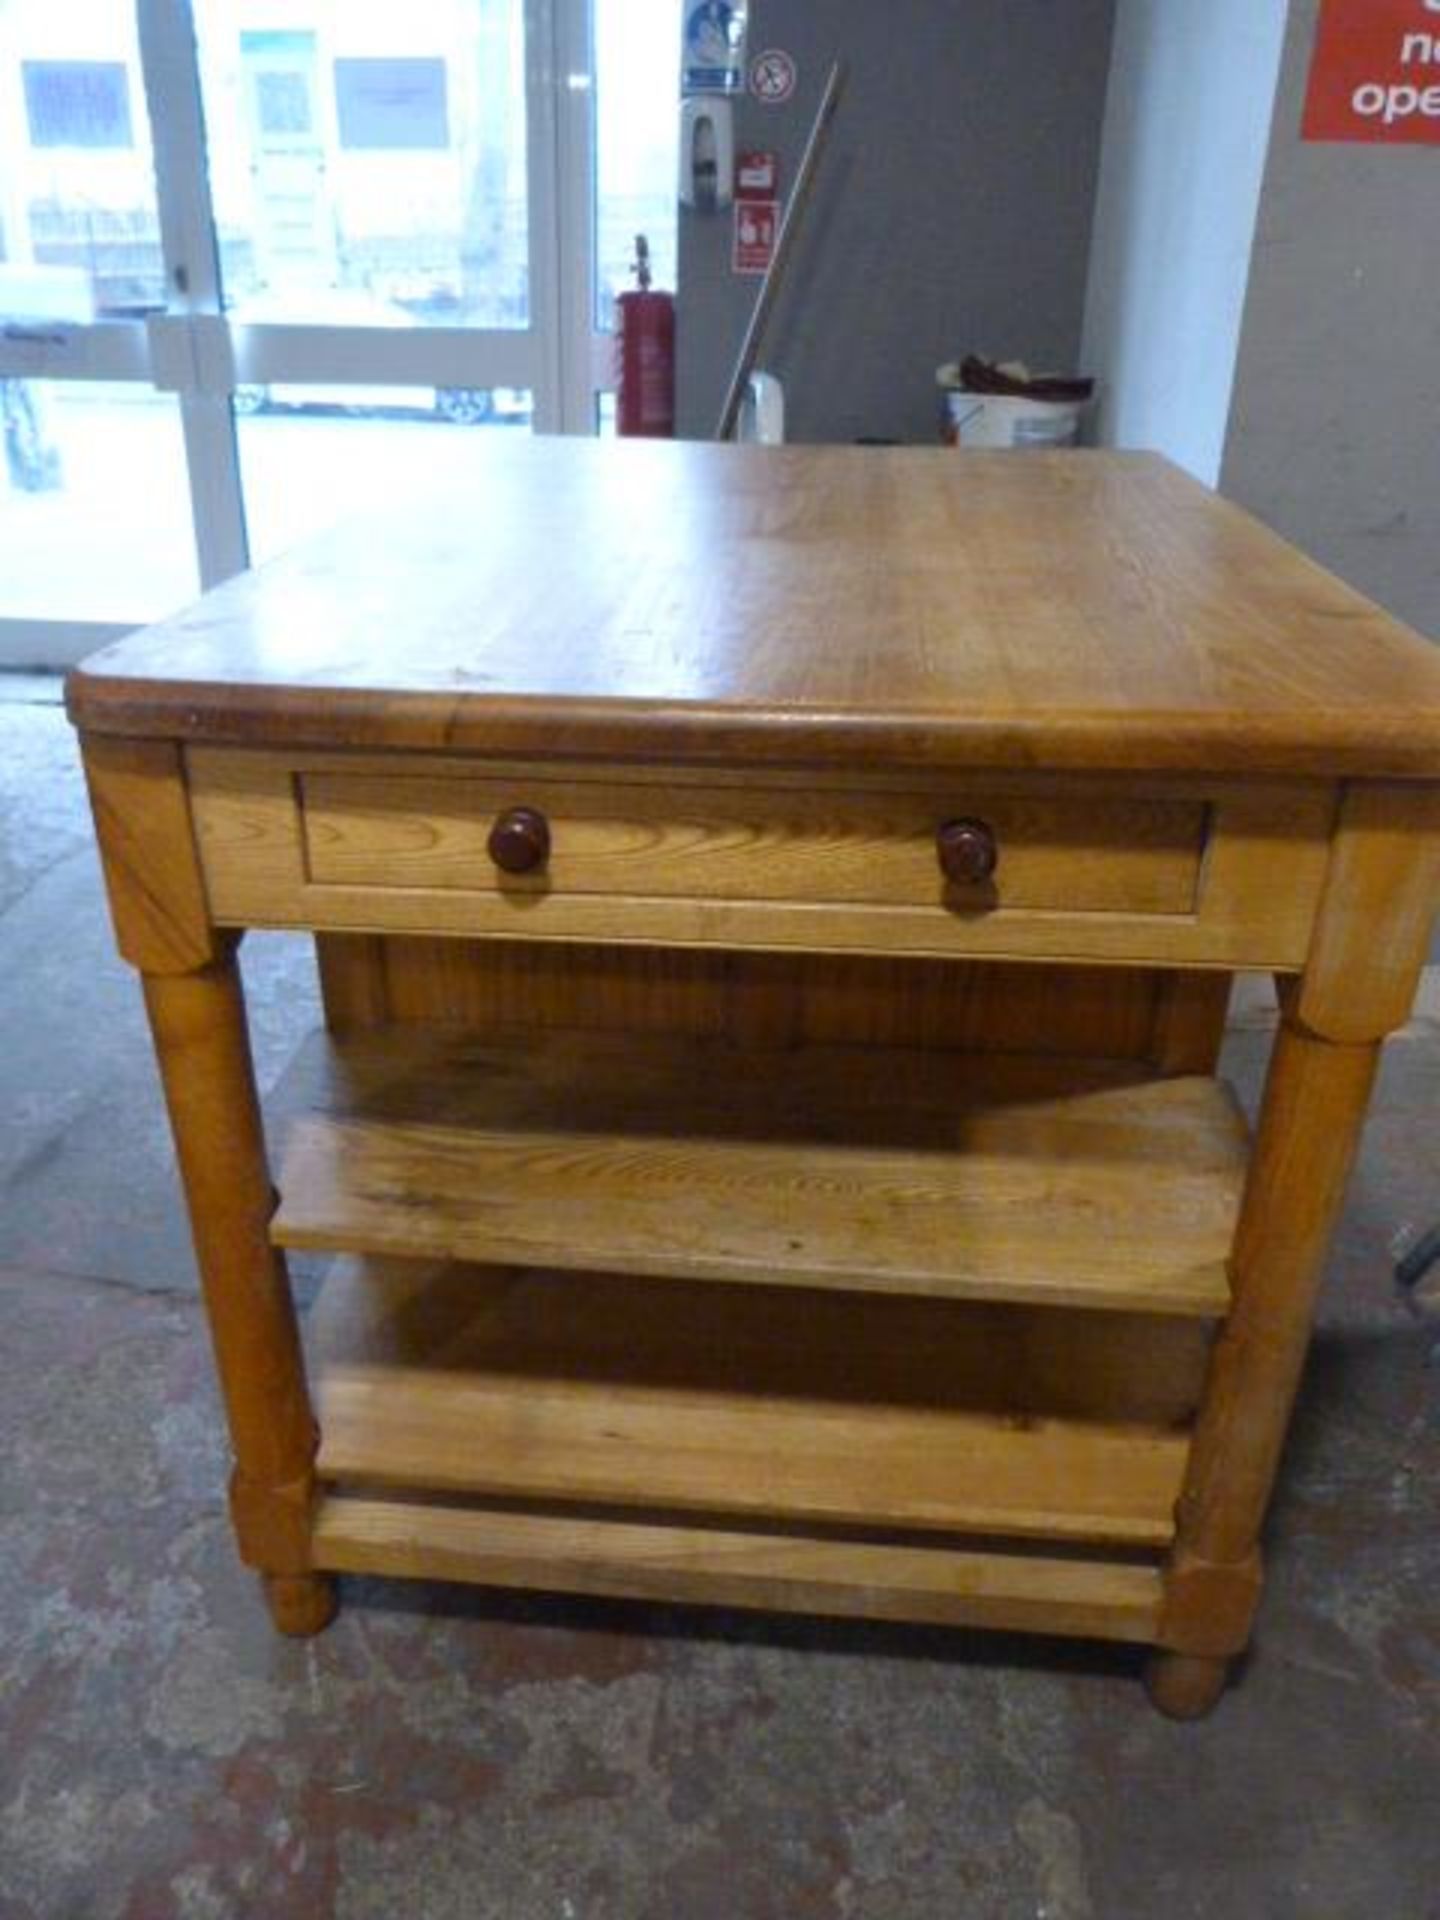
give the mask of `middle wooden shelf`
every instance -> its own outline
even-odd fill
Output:
[[[1247,1161],[1247,1128],[1227,1088],[1209,1077],[1158,1079],[1114,1063],[857,1047],[754,1049],[719,1040],[563,1031],[476,1037],[443,1029],[397,1026],[307,1045],[277,1102],[288,1133],[273,1238],[287,1247],[775,1286],[1214,1318],[1228,1309],[1227,1267]]]

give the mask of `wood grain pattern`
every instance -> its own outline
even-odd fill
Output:
[[[244,1558],[264,1572],[301,1579],[308,1573],[311,1473],[317,1438],[284,1259],[270,1244],[268,1229],[274,1198],[268,1174],[240,982],[232,955],[193,974],[146,976],[146,1001],[189,1209],[206,1310],[235,1458],[230,1504]],[[300,1587],[277,1589],[277,1604],[297,1613]],[[326,1608],[318,1588],[311,1595],[316,1616]]]
[[[1380,1039],[1409,1019],[1440,901],[1440,786],[1354,785],[1345,794],[1316,937],[1292,1011],[1295,1019],[1311,1030],[1339,1042],[1358,1043]]]
[[[1378,1046],[1333,1046],[1282,1023],[1276,1045],[1233,1255],[1235,1305],[1217,1343],[1181,1513],[1183,1545],[1198,1557],[1214,1564],[1241,1563],[1253,1552],[1263,1520],[1308,1345],[1314,1301],[1332,1228],[1340,1210],[1377,1064]]]
[[[533,773],[501,780],[305,773],[299,778],[301,826],[308,875],[315,883],[429,890],[502,891],[530,899],[545,893],[945,907],[968,913],[1023,908],[1186,915],[1194,909],[1206,821],[1200,802],[997,794],[971,782],[917,793],[738,788],[558,781]],[[940,870],[935,835],[946,821],[965,814],[983,815],[1000,843],[1000,861],[993,885],[951,889]],[[553,843],[543,872],[521,877],[496,873],[485,848],[495,818],[521,805],[544,813]]]
[[[1210,1074],[1216,1072],[1233,984],[1232,976],[1221,973],[1175,970],[1161,974],[1150,1054],[1157,1071],[1167,1074]]]
[[[390,1016],[390,994],[386,968],[385,942],[379,938],[320,934],[314,939],[320,988],[327,1029],[336,1034],[382,1025]]]
[[[1257,1547],[1308,1345],[1314,1304],[1332,1229],[1342,1206],[1386,1032],[1407,1019],[1440,889],[1437,790],[1379,784],[1346,790],[1314,945],[1302,977],[1281,989],[1282,1013],[1232,1258],[1235,1301],[1214,1352],[1178,1520],[1177,1545],[1166,1577],[1165,1644],[1196,1661],[1166,1661],[1155,1670],[1155,1697],[1171,1711],[1200,1711],[1224,1681],[1216,1658],[1241,1646],[1258,1584]],[[1197,1608],[1181,1598],[1198,1573],[1211,1597]],[[1235,1624],[1228,1643],[1215,1637],[1227,1612]]]
[[[71,679],[121,949],[143,971],[237,1458],[231,1514],[283,1631],[321,1628],[335,1568],[1130,1637],[1160,1644],[1151,1692],[1167,1712],[1202,1712],[1248,1633],[1261,1578],[1256,1547],[1302,1365],[1315,1290],[1385,1033],[1406,1017],[1440,884],[1440,661],[1430,648],[1233,509],[1150,456],[580,445],[572,440],[481,449],[473,490],[335,533],[95,659]],[[346,1044],[311,1052],[281,1097],[299,1110],[275,1222],[230,932],[255,925],[318,933],[327,1017]],[[1282,974],[1283,1017],[1254,1154],[1213,1068],[1229,975],[1245,966]],[[270,1240],[484,1263],[344,1266],[317,1312],[328,1491],[316,1509],[315,1437],[288,1287]],[[994,897],[959,900],[938,888],[932,836],[943,818],[988,812],[1003,844]],[[497,885],[480,855],[491,808],[543,805],[555,856],[544,882]],[[996,1550],[1002,1535],[1052,1540],[1050,1552]],[[411,1497],[357,1498],[350,1489],[400,1482]]]
[[[1184,1435],[1053,1421],[1017,1423],[961,1412],[774,1401],[748,1395],[620,1387],[588,1391],[566,1380],[498,1379],[474,1370],[437,1373],[349,1366],[323,1378],[321,1476],[339,1482],[826,1522],[1155,1546],[1168,1544],[1188,1447]]]
[[[1145,881],[1139,905],[1104,911],[950,905],[933,878],[929,906],[811,898],[803,887],[804,859],[784,864],[793,898],[763,898],[578,891],[523,880],[499,886],[481,852],[472,889],[406,883],[404,863],[384,881],[321,880],[313,872],[295,787],[322,770],[303,758],[200,748],[186,756],[212,912],[221,923],[538,940],[1030,959],[1295,969],[1305,959],[1326,866],[1333,807],[1332,790],[1309,782],[1210,788],[1211,825],[1193,914],[1148,912],[1154,885]],[[1086,815],[1116,805],[1113,788],[1093,796],[1085,784],[1034,777],[1028,801],[1011,796],[1004,804]],[[1131,816],[1165,815],[1173,796],[1164,791],[1128,802]],[[840,812],[858,807],[866,782],[853,778],[832,802]],[[661,804],[670,804],[673,768],[648,773]],[[1109,866],[1116,849],[1108,842],[1080,863],[1093,872]],[[1119,889],[1136,870],[1121,856],[1105,884]],[[869,805],[894,807],[893,782],[882,778]],[[413,815],[396,830],[424,838],[432,824]],[[400,763],[391,763],[402,800],[408,786]],[[583,787],[578,768],[566,766],[566,778]],[[785,804],[794,806],[797,789],[786,788]]]
[[[1427,644],[1247,517],[1152,455],[1065,452],[1027,457],[932,450],[593,443],[498,436],[476,452],[473,486],[387,508],[383,521],[349,525],[210,595],[198,607],[95,657],[69,684],[70,711],[86,729],[202,740],[740,762],[929,765],[1433,777],[1440,773],[1440,662]]]
[[[652,1524],[592,1521],[332,1495],[321,1503],[315,1529],[316,1564],[341,1572],[466,1581],[487,1585],[947,1625],[1025,1630],[1144,1642],[1153,1636],[1161,1586],[1155,1569],[1123,1563],[782,1536]]]
[[[847,1405],[953,1411],[1180,1431],[1195,1413],[1213,1334],[1208,1323],[1157,1316],[1073,1314],[1010,1304],[951,1303],[775,1288],[754,1289],[596,1273],[491,1268],[432,1262],[341,1257],[334,1262],[306,1322],[306,1341],[322,1377],[334,1383],[341,1369],[390,1367],[449,1374],[471,1370],[515,1383],[570,1381],[596,1392],[606,1387]]]
[[[1207,1562],[1186,1545],[1172,1555],[1165,1569],[1165,1599],[1157,1639],[1162,1647],[1178,1649],[1191,1656],[1223,1660],[1239,1653],[1248,1645],[1263,1586],[1263,1565],[1257,1546],[1241,1559],[1222,1563]]]
[[[716,951],[321,934],[316,937],[328,1023],[336,1033],[392,1022],[462,1026],[686,1033],[770,1046],[847,1043],[1155,1061],[1163,1055],[1191,1063],[1165,1070],[1211,1071],[1213,1052],[1166,1049],[1174,1002],[1165,983],[1178,976],[1145,970]],[[1228,996],[1228,975],[1198,975],[1201,982],[1215,981]]]
[[[1245,1126],[1227,1092],[1210,1079],[1116,1085],[1116,1069],[999,1058],[967,1064],[881,1050],[763,1052],[725,1047],[559,1034],[503,1046],[438,1034],[427,1048],[414,1034],[363,1036],[310,1058],[315,1085],[289,1135],[274,1233],[279,1245],[543,1266],[584,1267],[765,1285],[802,1285],[1213,1316],[1229,1303],[1224,1273],[1245,1164]]]
[[[162,742],[96,738],[83,742],[83,759],[117,945],[125,960],[150,974],[182,973],[203,967],[217,956],[189,810],[182,757],[175,747]]]

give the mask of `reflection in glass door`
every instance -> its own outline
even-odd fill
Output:
[[[273,0],[193,0],[206,136],[207,174],[219,260],[220,303],[233,346],[239,461],[251,561],[260,561],[328,523],[426,486],[463,487],[479,431],[527,432],[545,384],[552,317],[531,297],[527,24],[526,0],[409,0],[402,13],[390,0],[296,0],[279,29]]]
[[[263,295],[266,320],[327,325],[332,317],[315,298],[333,290],[369,295],[401,325],[517,329],[528,327],[526,8],[521,0],[409,0],[402,11],[389,0],[347,0],[290,9],[313,24],[283,32],[251,25],[275,14],[258,0],[195,0],[211,184],[228,305],[238,309]]]
[[[310,30],[242,29],[239,35],[239,74],[254,207],[254,255],[262,281],[284,285],[333,285],[338,271],[334,227],[329,206],[326,157],[319,130],[317,36]]]

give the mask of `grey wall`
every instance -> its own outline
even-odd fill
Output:
[[[786,108],[737,103],[737,145],[779,148],[788,192],[832,59],[843,54],[850,66],[850,82],[763,363],[786,382],[791,439],[834,442],[870,435],[925,441],[936,436],[935,367],[971,348],[1049,368],[1073,368],[1078,352],[1114,0],[753,0],[750,47],[787,47],[800,61],[800,88]],[[758,283],[730,273],[731,216],[682,214],[679,283],[679,415],[682,435],[710,436]]]
[[[1083,345],[1084,367],[1101,381],[1092,431],[1100,444],[1158,449],[1213,486],[1220,474],[1255,224],[1285,28],[1286,0],[1118,0]]]
[[[1440,637],[1440,150],[1418,147],[1301,144],[1298,131],[1317,13],[1317,0],[1294,0],[1263,190],[1222,482],[1224,490],[1361,589],[1432,637]]]

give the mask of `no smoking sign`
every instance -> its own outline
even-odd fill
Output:
[[[753,96],[763,104],[780,105],[788,101],[795,93],[798,77],[796,62],[789,53],[779,49],[770,49],[757,54],[752,63],[750,73],[750,89]]]

